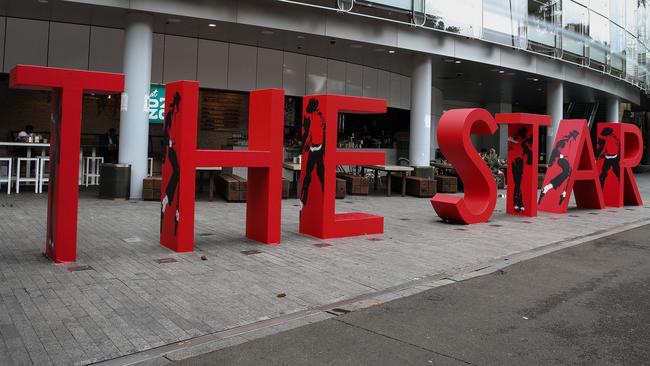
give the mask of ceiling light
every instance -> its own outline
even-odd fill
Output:
[[[458,64],[462,63],[462,61],[460,60],[456,60],[455,63]]]
[[[358,49],[363,48],[363,45],[361,44],[351,44],[350,46],[351,48],[355,48]]]
[[[209,27],[216,27],[216,24],[212,23],[208,24]]]
[[[44,4],[48,3],[48,0],[37,0],[38,2]]]
[[[493,72],[497,72],[500,70],[496,69],[492,69],[489,71]]]
[[[274,32],[270,30],[265,30],[261,31],[261,33],[266,35],[270,35],[274,34]]]
[[[378,48],[373,51],[377,52],[383,52],[386,50],[383,48]]]
[[[539,81],[539,79],[537,78],[533,78],[534,83],[535,82]]]
[[[504,74],[506,72],[504,70],[500,70],[498,71],[500,74]]]
[[[298,34],[297,39],[305,39],[305,36],[301,35],[299,35]]]
[[[168,18],[167,21],[169,23],[180,23],[181,21],[180,19],[176,18]]]
[[[394,50],[389,50],[388,53],[393,54],[397,51]]]
[[[512,76],[516,75],[516,73],[514,72],[508,72],[507,75]]]
[[[111,99],[111,97],[113,96],[109,95],[108,94],[107,99]]]

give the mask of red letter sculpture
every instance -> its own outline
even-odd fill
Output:
[[[507,199],[506,210],[508,214],[533,217],[537,216],[537,200],[539,133],[539,127],[552,125],[550,116],[544,115],[517,113],[495,115],[497,124],[508,124],[508,142]]]
[[[320,238],[336,238],[367,234],[383,233],[383,217],[362,213],[353,213],[335,214],[335,197],[336,165],[347,165],[385,164],[385,153],[336,151],[338,113],[386,113],[386,100],[332,95],[304,96],[303,109],[303,146],[300,199],[302,207],[300,214],[300,233]]]
[[[164,135],[164,157],[161,199],[161,244],[175,251],[182,252],[193,251],[194,241],[195,173],[196,167],[248,167],[247,194],[246,237],[267,244],[279,243],[280,236],[283,126],[284,116],[284,91],[271,89],[251,92],[250,99],[249,128],[249,151],[219,150],[197,150],[198,81],[179,81],[166,85],[167,104],[165,112]]]
[[[437,194],[430,200],[435,211],[443,220],[465,224],[472,224],[488,221],[496,205],[497,187],[491,172],[476,150],[473,146],[470,138],[471,134],[493,134],[498,128],[495,121],[488,111],[481,109],[458,109],[448,111],[441,117],[438,127],[438,141],[442,153],[454,167],[464,184],[464,197],[441,194]]]
[[[53,110],[51,124],[50,155],[46,245],[45,254],[57,263],[76,261],[79,160],[83,92],[106,93],[118,93],[123,91],[124,83],[124,76],[119,74],[18,65],[10,72],[10,88],[40,88],[52,91]]]
[[[565,213],[568,207],[570,195],[574,187],[577,206],[582,208],[603,209],[604,205],[603,193],[599,182],[597,169],[586,120],[562,120],[557,132],[554,147],[548,160],[548,166],[539,200],[539,210],[555,213]]]
[[[642,157],[642,137],[641,132],[637,126],[625,123],[599,123],[596,153],[600,183],[603,190],[605,205],[615,207],[621,207],[625,205],[635,205],[639,206],[643,204],[633,173],[632,168],[638,165]]]

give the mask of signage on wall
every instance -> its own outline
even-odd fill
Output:
[[[149,102],[149,122],[155,124],[162,124],[164,120],[165,98],[165,86],[155,85],[152,84],[150,87]]]

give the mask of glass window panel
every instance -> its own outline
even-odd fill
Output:
[[[611,66],[614,70],[619,71],[623,71],[625,63],[625,53],[626,49],[625,32],[621,26],[611,23],[610,26],[610,40],[611,62]]]
[[[524,48],[526,43],[525,36],[526,32],[527,0],[483,0],[483,39],[505,44],[515,47]]]
[[[410,0],[374,0],[373,3],[377,3],[383,5],[398,8],[404,9],[408,9],[410,10],[412,5],[412,1]]]
[[[591,0],[589,4],[589,8],[594,11],[606,17],[610,16],[610,0]]]
[[[611,21],[621,26],[625,26],[625,0],[610,0],[610,11],[609,16]]]
[[[556,47],[556,41],[557,25],[561,15],[560,0],[528,0],[528,40],[551,47]]]
[[[627,31],[631,33],[636,34],[636,15],[638,7],[639,0],[621,0],[621,2],[625,2],[625,27]]]
[[[435,28],[476,38],[480,38],[482,26],[482,0],[444,0],[432,1],[430,0],[426,2],[426,13],[433,18],[433,27]]]
[[[626,33],[626,79],[631,82],[635,81],[637,77],[638,66],[637,53],[637,41],[635,37],[630,33]]]
[[[589,35],[591,39],[590,42],[590,58],[605,65],[609,55],[610,33],[610,27],[609,29],[610,22],[604,17],[592,11],[590,14]]]
[[[587,8],[571,0],[564,0],[562,3],[562,24],[563,28],[562,45],[563,50],[580,56],[584,56],[584,37],[586,33],[587,23]]]

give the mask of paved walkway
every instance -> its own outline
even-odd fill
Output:
[[[650,225],[635,229],[519,263],[489,275],[426,291],[422,293],[225,349],[178,362],[173,366],[252,365],[355,365],[391,366],[396,365],[504,365],[590,365],[648,365],[650,358],[650,234]]]
[[[534,219],[522,219],[503,214],[504,199],[500,199],[491,223],[471,226],[446,225],[438,220],[427,199],[377,196],[367,197],[349,197],[336,203],[339,211],[364,211],[386,216],[385,235],[322,241],[297,234],[298,208],[296,199],[283,202],[283,243],[277,246],[265,246],[243,239],[245,204],[200,201],[196,205],[196,253],[176,254],[159,245],[159,204],[154,202],[135,202],[99,200],[90,192],[82,195],[79,204],[78,266],[92,266],[91,270],[71,272],[68,265],[54,265],[41,255],[45,233],[46,199],[32,194],[0,195],[0,365],[23,364],[49,365],[87,364],[143,351],[196,337],[205,337],[252,324],[271,324],[278,319],[291,320],[292,314],[299,314],[309,322],[324,315],[314,309],[349,299],[361,300],[376,295],[392,298],[423,290],[416,281],[445,279],[455,273],[469,272],[514,254],[650,221],[650,208],[642,207],[596,211],[574,210],[563,216],[544,214]],[[650,175],[641,175],[639,185],[646,200],[650,199]],[[191,354],[177,349],[174,357],[183,358]],[[260,254],[244,255],[242,251],[257,249]],[[175,263],[157,263],[164,258],[174,258]]]

